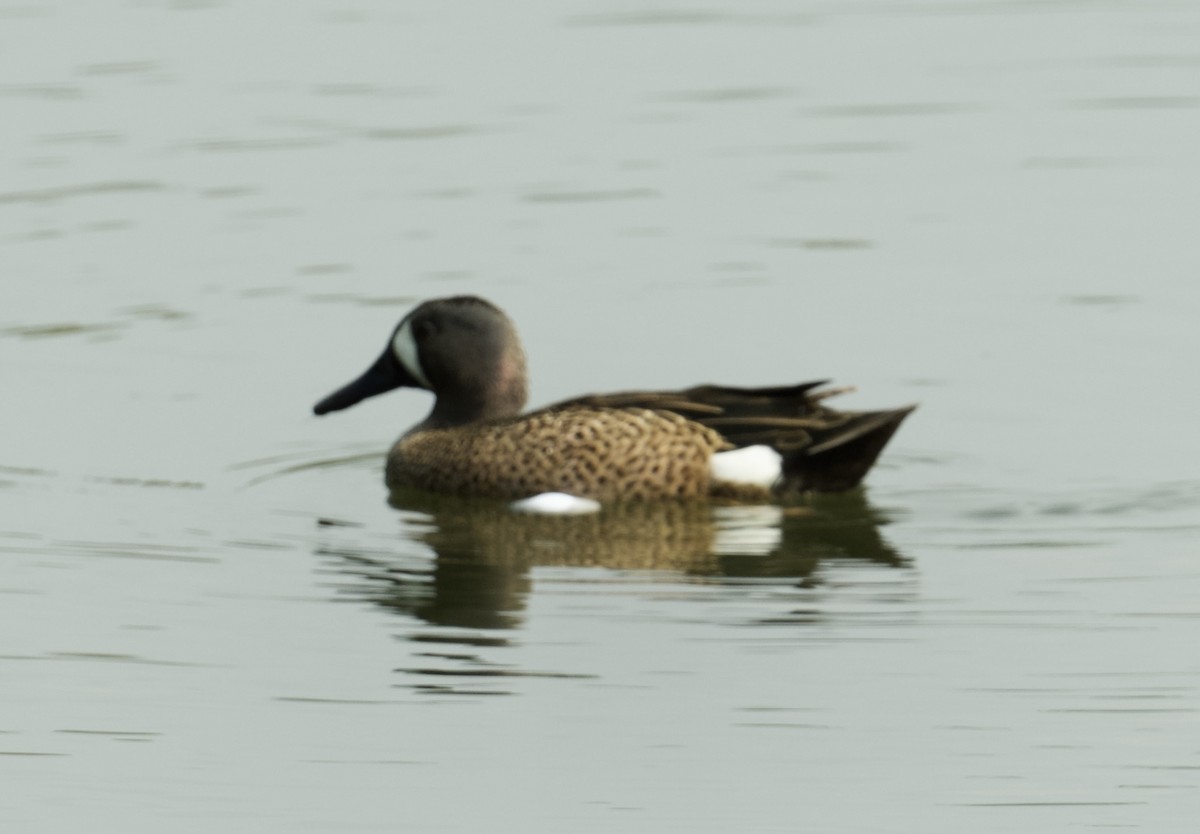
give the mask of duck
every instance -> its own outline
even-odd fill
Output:
[[[881,411],[838,411],[824,404],[829,397],[848,389],[827,389],[828,379],[778,387],[737,387],[706,384],[678,390],[638,391],[585,395],[526,412],[528,381],[525,353],[513,321],[497,305],[476,295],[461,295],[428,300],[411,310],[396,326],[383,352],[364,373],[316,403],[312,412],[322,416],[398,388],[420,388],[435,395],[431,412],[396,441],[386,456],[385,483],[391,489],[526,502],[547,496],[584,502],[589,506],[622,501],[693,500],[769,503],[814,492],[838,492],[857,488],[914,405]]]

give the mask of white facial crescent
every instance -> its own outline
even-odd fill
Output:
[[[433,389],[428,380],[419,361],[419,352],[412,333],[410,321],[406,319],[397,330],[392,342],[392,350],[397,359],[406,370],[426,389]]]

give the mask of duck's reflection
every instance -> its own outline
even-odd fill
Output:
[[[405,526],[411,539],[430,547],[437,556],[430,571],[398,570],[362,553],[354,557],[355,572],[370,579],[357,589],[376,602],[435,625],[477,629],[504,629],[518,626],[530,591],[532,567],[597,567],[620,571],[639,570],[668,571],[692,577],[778,579],[808,584],[822,560],[850,558],[901,567],[905,560],[879,533],[886,516],[870,505],[862,491],[816,497],[803,506],[715,506],[704,503],[635,503],[605,506],[599,513],[580,516],[525,515],[512,512],[503,502],[437,496],[420,492],[394,492],[391,505],[415,515]]]

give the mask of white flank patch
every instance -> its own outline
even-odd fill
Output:
[[[585,514],[600,511],[601,504],[594,500],[575,496],[560,492],[549,492],[540,494],[514,502],[509,506],[513,511],[527,513],[552,514]]]
[[[766,488],[771,488],[781,475],[782,456],[766,445],[755,445],[740,449],[714,454],[710,460],[710,475],[714,481],[757,485]]]
[[[393,352],[403,367],[424,387],[431,390],[431,386],[420,364],[418,349],[412,334],[410,322],[406,319],[397,330],[392,343]]]

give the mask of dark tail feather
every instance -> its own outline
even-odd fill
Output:
[[[904,419],[915,409],[916,405],[894,410],[853,414],[849,421],[824,433],[814,433],[812,444],[785,456],[783,493],[810,491],[835,492],[851,489],[861,482]]]

